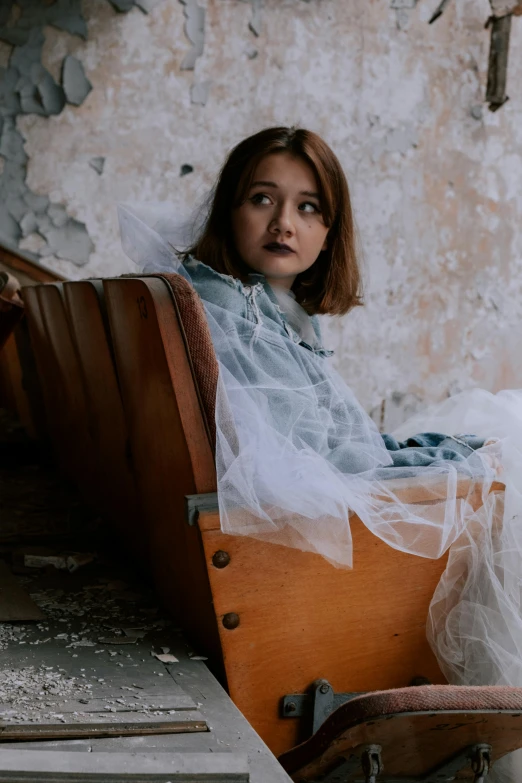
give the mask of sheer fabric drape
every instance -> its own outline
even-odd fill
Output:
[[[522,391],[504,391],[495,395],[481,390],[466,391],[405,422],[394,435],[401,440],[419,432],[470,433],[495,440],[459,463],[436,459],[427,467],[394,468],[380,433],[344,381],[325,360],[291,339],[268,328],[261,318],[246,318],[200,288],[220,369],[216,409],[216,463],[222,531],[249,536],[317,553],[338,567],[357,567],[357,552],[352,551],[349,516],[355,513],[372,532],[393,548],[426,558],[439,558],[450,548],[449,562],[431,602],[427,626],[428,637],[446,677],[453,684],[522,686]],[[177,271],[191,281],[191,264],[181,264],[175,251],[176,231],[171,227],[167,241],[151,224],[127,208],[119,208],[124,249],[142,271]],[[506,484],[505,492],[493,491],[496,480]],[[496,779],[507,781],[513,778],[504,776],[499,766]]]

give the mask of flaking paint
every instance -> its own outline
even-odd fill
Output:
[[[496,115],[483,110],[489,40],[483,24],[491,11],[488,0],[462,0],[450,4],[435,25],[427,22],[438,3],[421,0],[399,8],[384,0],[265,0],[262,7],[235,0],[197,0],[205,10],[205,46],[191,73],[180,69],[190,45],[184,33],[184,9],[177,0],[161,0],[145,18],[136,8],[125,15],[115,14],[108,4],[85,0],[83,8],[89,34],[86,41],[67,36],[66,53],[79,58],[93,89],[80,107],[67,106],[61,114],[47,118],[32,116],[17,118],[28,156],[28,183],[35,193],[45,194],[86,225],[95,249],[81,271],[71,264],[48,257],[45,263],[70,276],[119,274],[132,268],[119,248],[115,203],[170,200],[179,209],[200,199],[211,185],[227,150],[246,135],[271,124],[299,124],[321,132],[337,152],[349,178],[358,225],[366,278],[366,307],[325,324],[326,344],[336,350],[335,364],[385,430],[420,406],[476,384],[492,390],[522,384],[519,350],[522,307],[522,240],[518,228],[522,203],[522,63],[517,55],[522,45],[522,20],[514,19],[508,90],[511,99]],[[46,45],[44,65],[52,72],[64,50]],[[191,103],[195,84],[209,84],[205,102]],[[255,10],[260,27],[256,37],[249,28]],[[89,164],[95,158],[105,159],[101,174]],[[189,164],[194,170],[181,178],[180,170]],[[399,25],[397,11],[408,13]],[[64,34],[50,31],[57,42]]]

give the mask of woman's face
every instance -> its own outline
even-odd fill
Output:
[[[309,269],[317,259],[321,251],[326,249],[328,229],[324,223],[320,206],[318,185],[312,168],[303,160],[288,153],[274,153],[263,158],[256,168],[251,187],[243,204],[233,210],[232,223],[235,245],[240,256],[250,269],[264,275],[269,283],[290,289],[297,275]]]

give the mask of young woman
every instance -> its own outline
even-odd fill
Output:
[[[401,428],[400,437],[382,436],[340,377],[330,368],[316,315],[341,315],[362,303],[349,190],[338,159],[322,139],[307,130],[272,127],[244,140],[231,152],[222,169],[204,225],[189,250],[180,254],[161,234],[126,207],[119,208],[124,250],[148,271],[177,271],[189,280],[203,300],[220,370],[216,407],[218,493],[223,529],[317,552],[339,565],[352,566],[349,514],[354,513],[390,546],[424,557],[438,558],[452,545],[448,567],[431,605],[429,627],[431,641],[449,681],[465,684],[522,684],[522,526],[518,524],[522,503],[516,480],[522,473],[522,393],[509,391],[494,395],[477,390],[452,398]],[[507,493],[491,491],[501,469]]]

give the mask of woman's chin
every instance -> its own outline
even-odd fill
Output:
[[[283,279],[288,277],[298,275],[298,270],[293,269],[294,265],[288,257],[275,256],[264,259],[256,259],[253,264],[248,264],[253,271],[268,277],[280,277]]]

